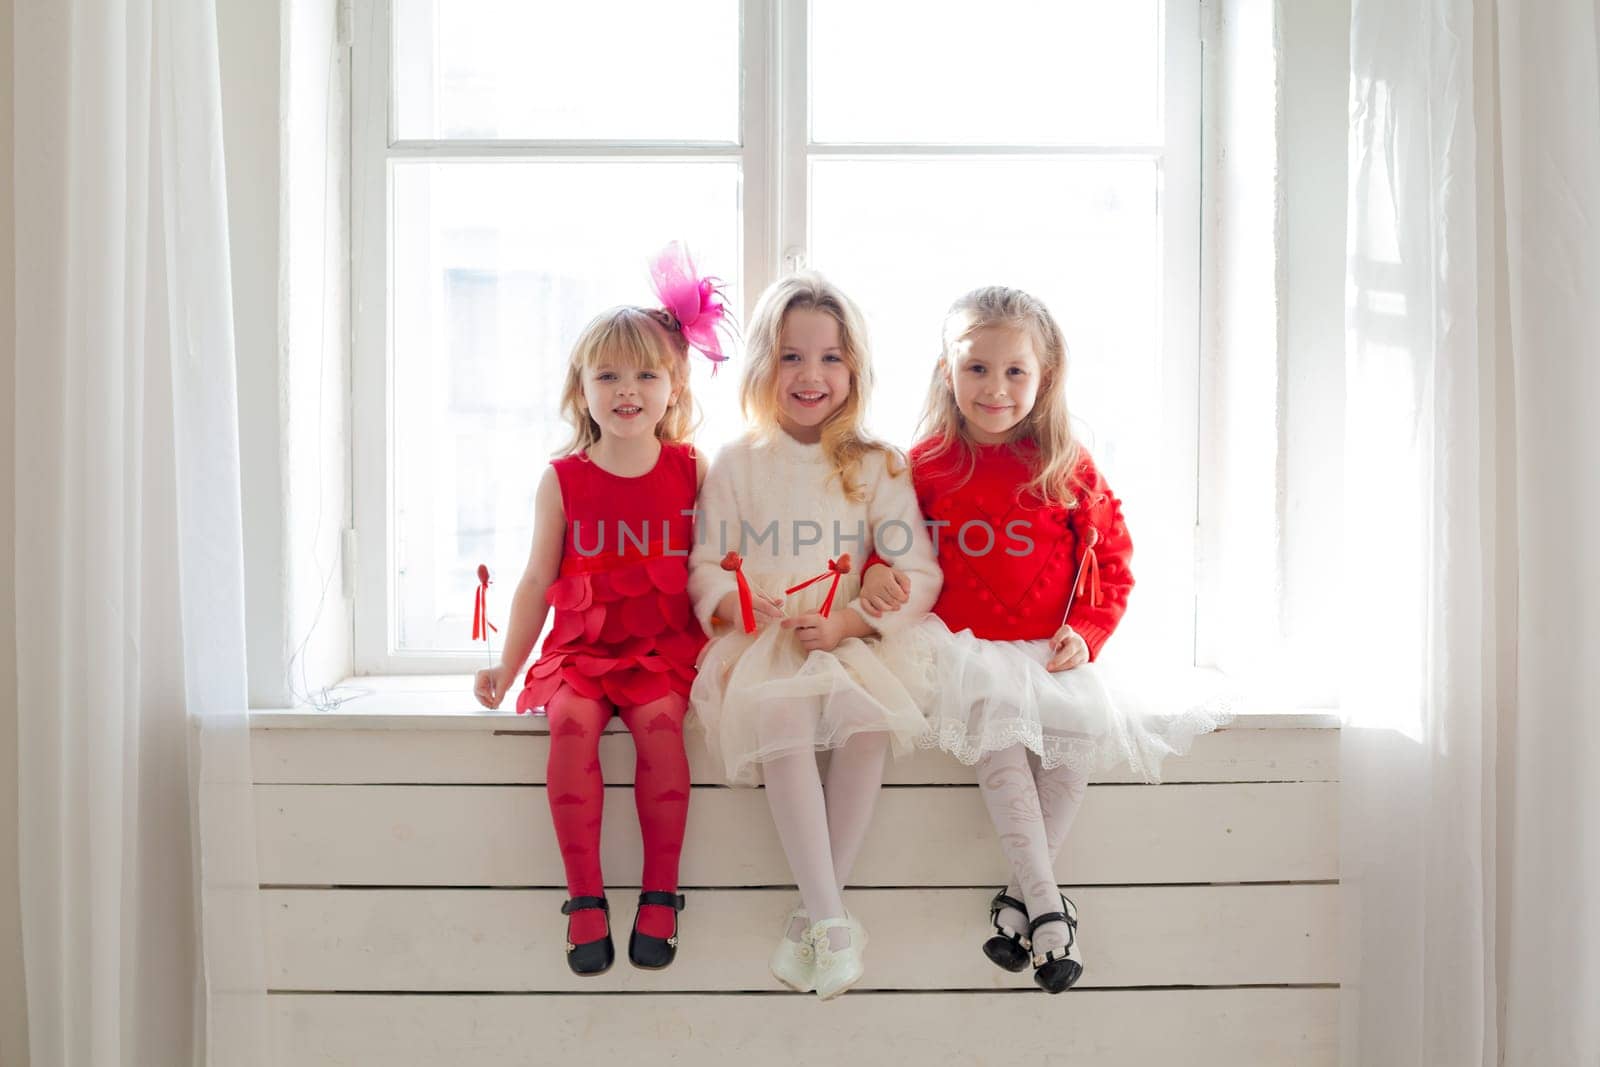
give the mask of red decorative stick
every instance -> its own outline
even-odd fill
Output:
[[[480,564],[477,569],[479,584],[476,592],[472,628],[472,641],[483,640],[488,648],[489,635],[491,631],[498,632],[497,628],[487,619],[486,602],[487,589],[490,583],[490,575],[487,566]]]
[[[1089,527],[1085,537],[1085,546],[1062,619],[1062,625],[1066,625],[1068,616],[1076,599],[1085,589],[1089,589],[1091,605],[1098,606],[1102,603],[1099,568],[1095,546],[1101,538],[1096,528]]]
[[[830,560],[827,571],[786,590],[786,594],[792,594],[832,575],[832,582],[827,595],[820,609],[820,614],[825,617],[829,616],[839,582],[842,576],[849,573],[852,567],[850,554],[845,553],[836,560]]]
[[[746,634],[755,632],[756,628],[751,590],[742,570],[742,559],[737,552],[730,551],[721,562],[722,570],[733,572],[736,578],[743,629]]]

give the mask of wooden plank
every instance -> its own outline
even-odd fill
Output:
[[[255,787],[261,880],[267,885],[558,886],[565,884],[542,786],[262,786]],[[1137,884],[1331,880],[1337,878],[1337,785],[1330,783],[1093,786],[1056,871],[1063,884]],[[976,787],[905,786],[885,789],[853,880],[856,885],[981,886],[1003,883],[1007,869]],[[760,790],[694,789],[682,869],[682,884],[702,887],[786,885],[792,882]],[[613,886],[636,885],[641,853],[630,787],[608,789],[601,859]]]
[[[548,733],[523,731],[510,733],[455,730],[361,730],[256,728],[251,733],[256,782],[271,784],[543,784],[549,749]],[[1339,732],[1321,729],[1230,729],[1198,738],[1190,755],[1169,760],[1162,775],[1167,783],[1262,781],[1337,781]],[[894,784],[970,784],[974,771],[940,751],[920,751],[888,765],[885,781]],[[616,723],[601,743],[601,768],[608,784],[631,784],[634,774],[632,740]],[[722,784],[721,766],[708,755],[701,730],[691,729],[685,738],[693,783]],[[1092,780],[1105,783],[1134,781],[1124,766],[1098,775]]]
[[[521,1067],[534,1063],[691,1063],[699,1067],[749,1067],[760,1064],[813,1062],[842,1067],[913,1064],[919,1067],[1014,1067],[1018,1064],[1071,1064],[1075,1067],[1148,1067],[1166,1063],[1197,1067],[1331,1067],[1337,1060],[1337,989],[1254,989],[1123,991],[1084,990],[1053,998],[1037,991],[951,994],[849,994],[821,1008],[809,995],[660,996],[619,998],[600,995],[417,996],[312,994],[279,995],[269,998],[274,1067]]]
[[[631,893],[614,894],[614,930],[620,963],[600,981],[576,977],[565,964],[561,890],[270,890],[263,893],[269,984],[273,989],[430,992],[549,991],[781,991],[765,963],[796,895],[790,890],[693,891],[680,921],[681,949],[672,968],[657,972],[631,968],[623,956],[634,907]],[[1074,892],[1086,965],[1083,987],[1335,983],[1337,979],[1337,885],[1277,885],[1273,886],[1085,888]],[[852,891],[847,904],[871,933],[865,989],[926,990],[1026,988],[1032,973],[1010,974],[989,963],[979,948],[990,934],[987,889],[874,889]]]

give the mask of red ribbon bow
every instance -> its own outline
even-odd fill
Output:
[[[847,552],[834,560],[830,560],[827,571],[787,589],[785,594],[792,594],[832,575],[832,582],[828,593],[820,609],[820,614],[824,617],[828,617],[841,577],[851,571],[851,556]]]
[[[486,595],[490,580],[489,571],[485,565],[480,564],[477,569],[479,584],[476,592],[472,628],[472,640],[487,640],[489,631],[498,632],[497,628],[486,617]]]
[[[736,579],[744,633],[753,633],[756,629],[751,591],[742,569],[742,558],[736,552],[730,551],[721,562],[722,570],[733,572]]]

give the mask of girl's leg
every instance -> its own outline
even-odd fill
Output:
[[[884,765],[889,746],[888,735],[880,732],[856,734],[832,752],[824,789],[833,868],[841,893],[848,880],[869,828],[882,784]]]
[[[569,897],[604,895],[599,846],[604,791],[598,756],[598,740],[613,711],[609,704],[580,696],[564,684],[546,705],[551,740],[547,772],[547,793],[557,842],[563,856]],[[568,940],[578,944],[604,938],[607,927],[605,914],[596,910],[582,910],[568,916]]]
[[[1037,756],[1029,752],[1029,760],[1038,793],[1052,871],[1085,797],[1088,780],[1088,773],[1063,766],[1048,770],[1042,769]],[[1003,909],[999,919],[1000,923],[1018,932],[1025,932],[1025,917],[1013,909]],[[1010,896],[1019,897],[1022,891],[1014,876],[1006,891]]]
[[[1052,868],[1039,794],[1024,746],[1017,745],[985,755],[977,765],[979,786],[1030,916],[1060,911],[1062,907]],[[1069,932],[1064,921],[1043,926],[1032,935],[1035,954],[1066,946]]]
[[[641,884],[642,890],[676,893],[690,792],[689,770],[681,731],[688,700],[679,694],[670,694],[647,704],[618,710],[633,737],[636,754],[635,798],[643,845],[643,866]],[[645,935],[664,939],[674,934],[675,911],[659,905],[644,905],[638,911],[638,929]]]
[[[782,846],[796,881],[806,913],[812,923],[831,918],[843,918],[844,911],[830,848],[827,807],[815,756],[811,751],[801,751],[767,761],[764,765],[765,791]]]

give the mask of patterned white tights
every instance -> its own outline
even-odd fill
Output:
[[[1006,893],[1023,900],[1032,916],[1062,910],[1053,866],[1086,793],[1087,775],[1064,766],[1045,771],[1021,744],[984,755],[976,765],[979,786],[1014,876]],[[1052,923],[1041,927],[1033,937],[1034,951],[1040,953],[1065,946],[1068,934],[1066,923]],[[1026,933],[1026,918],[1013,909],[1003,909],[998,921],[1013,932]]]

